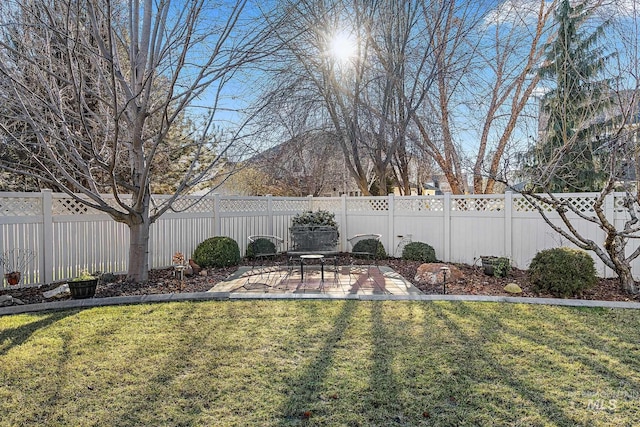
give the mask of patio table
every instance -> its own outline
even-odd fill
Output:
[[[321,270],[321,283],[324,283],[324,255],[320,254],[304,254],[299,256],[300,260],[301,283],[304,281],[304,264],[305,260],[320,260]]]

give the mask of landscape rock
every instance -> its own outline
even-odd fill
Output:
[[[446,273],[446,279],[447,283],[454,282],[464,278],[462,271],[455,266],[443,263],[425,263],[418,267],[414,280],[421,284],[428,284],[432,285],[441,284],[444,282],[444,275],[441,267],[448,267],[449,269]]]
[[[199,274],[201,276],[207,276],[207,274],[208,274],[206,269],[204,269],[200,271]]]
[[[522,293],[522,290],[520,286],[519,286],[515,283],[508,283],[504,288],[505,291],[511,294],[518,294]]]
[[[17,298],[15,298],[10,295],[1,295],[0,298],[0,307],[6,307],[16,305],[24,305],[23,301]]]
[[[62,294],[66,294],[70,293],[68,285],[66,283],[62,285],[49,291],[43,293],[43,297],[47,299],[49,299],[58,296]]]

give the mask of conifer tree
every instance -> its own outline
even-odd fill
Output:
[[[608,54],[600,41],[607,23],[600,24],[589,32],[585,25],[591,14],[584,1],[574,5],[568,0],[561,0],[555,13],[557,36],[546,46],[546,59],[539,71],[540,77],[550,83],[551,89],[542,100],[541,116],[546,123],[542,136],[534,152],[532,175],[541,181],[534,182],[536,191],[561,192],[599,191],[606,180],[606,129],[611,123],[606,114],[611,105],[610,87],[613,80],[604,77],[605,66],[614,54]]]

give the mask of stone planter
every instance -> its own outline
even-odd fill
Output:
[[[335,253],[339,250],[337,249],[338,237],[338,228],[329,226],[292,226],[290,229],[293,247],[289,252],[296,253]]]

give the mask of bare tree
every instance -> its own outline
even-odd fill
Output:
[[[473,189],[475,193],[492,193],[503,164],[505,152],[514,137],[517,126],[538,82],[536,72],[542,53],[542,48],[550,12],[548,2],[541,0],[533,2],[506,1],[488,14],[495,2],[433,2],[447,4],[446,10],[436,9],[432,2],[425,2],[423,9],[424,20],[428,23],[432,46],[431,68],[425,68],[421,80],[426,91],[414,99],[409,109],[420,137],[418,144],[427,156],[432,157],[448,181],[453,193],[459,194],[469,191],[466,175],[473,174]]]
[[[285,2],[291,25],[285,26],[279,34],[286,47],[280,63],[287,64],[276,71],[278,86],[270,94],[280,101],[275,105],[284,106],[293,114],[305,115],[306,129],[330,131],[336,135],[337,147],[345,157],[345,166],[363,194],[386,194],[388,178],[394,177],[407,192],[409,186],[408,159],[411,154],[408,129],[411,119],[403,99],[407,77],[416,71],[408,59],[416,56],[428,35],[421,19],[419,3],[409,0],[393,2],[383,1],[339,0],[328,2],[304,0],[296,2]],[[311,116],[306,113],[310,110],[315,111]]]
[[[1,101],[8,114],[0,124],[4,139],[22,156],[1,156],[0,167],[5,171],[28,176],[61,189],[82,203],[108,214],[115,220],[126,224],[130,230],[128,280],[145,281],[148,275],[148,245],[150,225],[170,208],[174,201],[217,170],[231,142],[216,139],[211,133],[221,97],[237,71],[262,56],[260,47],[267,34],[245,15],[247,0],[220,2],[193,0],[182,2],[143,0],[81,0],[66,2],[54,0],[23,0],[2,3],[3,23],[0,35],[0,69]],[[171,132],[184,114],[194,115],[195,100],[206,99],[208,112],[199,126],[199,134],[191,139],[190,157],[171,197],[158,201],[152,200],[151,185],[164,177],[154,167],[154,160],[165,151]],[[217,153],[215,158],[203,161],[213,150]]]

